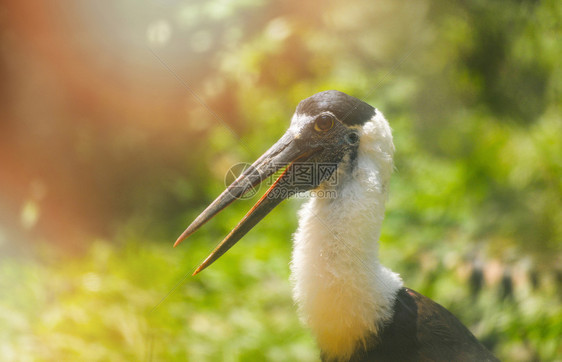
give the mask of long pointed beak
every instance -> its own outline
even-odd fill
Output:
[[[175,242],[174,247],[191,235],[204,224],[227,206],[280,169],[287,166],[285,170],[239,223],[213,251],[196,270],[193,275],[197,274],[221,256],[237,242],[283,200],[295,193],[310,189],[314,185],[297,185],[291,181],[294,161],[304,161],[321,149],[304,145],[293,137],[289,130],[284,136],[247,169],[216,199],[196,218]]]

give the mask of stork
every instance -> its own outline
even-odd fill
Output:
[[[284,199],[296,193],[310,191],[311,197],[299,211],[299,226],[293,237],[294,245],[291,266],[294,287],[293,296],[302,319],[312,332],[320,348],[322,361],[408,361],[412,360],[435,361],[493,361],[497,360],[452,313],[430,299],[404,286],[400,276],[382,265],[379,260],[378,246],[393,162],[394,147],[390,127],[382,113],[365,102],[341,92],[330,90],[316,94],[299,102],[286,133],[197,217],[175,242],[176,246],[229,204],[279,170],[283,171],[261,198],[195,271],[194,276],[219,258]]]

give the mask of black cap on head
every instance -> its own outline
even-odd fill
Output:
[[[375,108],[364,102],[356,98],[336,90],[328,90],[316,94],[301,101],[297,107],[296,113],[314,116],[324,111],[328,111],[332,113],[342,122],[350,126],[355,125],[361,125],[373,117],[376,112]]]

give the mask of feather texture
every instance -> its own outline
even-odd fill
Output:
[[[330,356],[350,357],[358,346],[366,342],[368,336],[376,335],[383,324],[391,319],[395,295],[402,286],[400,277],[380,264],[378,258],[378,241],[384,215],[388,184],[393,166],[393,145],[390,127],[381,112],[376,112],[374,116],[362,126],[357,126],[361,138],[356,160],[345,160],[338,166],[337,185],[330,186],[336,193],[336,198],[311,198],[300,210],[299,227],[294,236],[294,249],[291,267],[294,286],[294,298],[299,307],[301,317],[313,332],[323,353]]]

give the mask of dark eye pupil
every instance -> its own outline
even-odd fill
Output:
[[[317,119],[316,124],[319,129],[324,131],[329,130],[332,126],[332,124],[333,122],[331,117],[327,115],[322,115]]]

